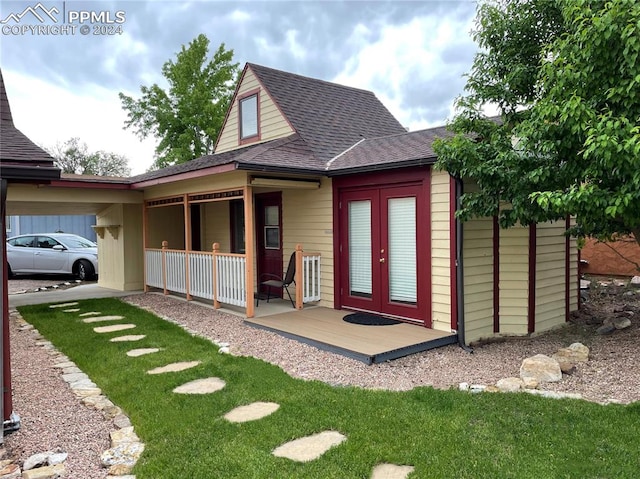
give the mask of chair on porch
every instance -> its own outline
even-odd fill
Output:
[[[295,284],[295,267],[296,265],[295,250],[291,255],[286,272],[284,272],[283,276],[279,276],[269,273],[265,273],[260,276],[260,286],[267,286],[267,302],[268,304],[271,294],[271,288],[283,288],[285,289],[293,307],[295,308],[295,304],[289,291],[288,288],[291,284]],[[260,299],[258,294],[256,304],[257,306]]]

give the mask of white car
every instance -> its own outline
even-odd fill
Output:
[[[48,234],[29,234],[12,237],[7,240],[7,256],[9,277],[18,274],[33,274],[37,273],[52,274],[72,274],[81,280],[92,280],[98,275],[98,253],[96,243],[77,235],[60,233],[50,233]]]

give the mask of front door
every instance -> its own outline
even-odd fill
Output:
[[[260,282],[267,279],[273,279],[274,276],[281,279],[283,274],[282,228],[282,201],[281,192],[256,195],[256,231],[258,286],[258,293],[267,293],[266,288],[260,286]],[[282,296],[282,289],[271,288],[271,296]]]
[[[356,190],[344,192],[340,195],[340,219],[341,239],[340,252],[342,269],[340,290],[342,306],[418,320],[430,327],[430,320],[427,316],[429,256],[428,235],[424,230],[426,203],[419,185],[409,185]]]

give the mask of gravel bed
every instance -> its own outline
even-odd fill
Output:
[[[12,376],[13,398],[13,410],[21,417],[21,429],[5,437],[5,447],[10,457],[21,465],[31,455],[48,451],[67,452],[69,456],[65,462],[66,473],[65,477],[80,479],[104,479],[108,475],[100,463],[99,455],[110,447],[109,432],[115,429],[111,421],[105,419],[100,412],[81,403],[61,377],[61,370],[54,368],[55,356],[44,348],[36,344],[36,337],[33,331],[20,331],[14,317],[10,322]]]
[[[395,390],[406,390],[419,386],[442,388],[457,387],[460,382],[489,385],[504,377],[518,376],[522,360],[537,353],[552,355],[557,349],[578,341],[592,349],[589,363],[578,365],[573,375],[564,375],[562,382],[543,386],[548,390],[578,393],[589,401],[629,403],[640,400],[639,375],[637,366],[640,362],[640,296],[636,295],[631,305],[625,304],[625,308],[637,312],[631,327],[608,336],[594,335],[595,327],[588,322],[596,316],[611,315],[616,311],[610,303],[588,305],[566,328],[532,338],[512,339],[488,343],[475,347],[472,355],[458,346],[448,346],[377,365],[370,365],[285,338],[274,333],[246,326],[240,317],[216,311],[205,305],[159,294],[143,294],[126,297],[125,300],[173,321],[210,339],[228,342],[232,354],[252,356],[277,365],[294,377],[323,381],[333,385],[352,385],[368,388]],[[106,473],[99,463],[99,455],[109,447],[109,433],[114,427],[100,413],[81,404],[53,366],[52,355],[37,345],[31,331],[19,331],[11,320],[11,345],[14,399],[14,410],[22,417],[22,429],[6,438],[5,443],[8,453],[21,462],[32,454],[49,450],[62,450],[69,453],[67,477],[87,479],[106,478]]]

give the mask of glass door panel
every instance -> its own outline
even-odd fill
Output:
[[[348,237],[349,259],[349,294],[352,296],[358,296],[367,298],[371,298],[372,292],[372,257],[371,253],[372,249],[371,224],[371,200],[362,200],[348,202]]]
[[[390,302],[394,302],[415,305],[417,301],[417,273],[416,228],[416,197],[406,197],[404,198],[389,198],[387,214],[388,218],[388,261],[389,289],[388,293]]]

